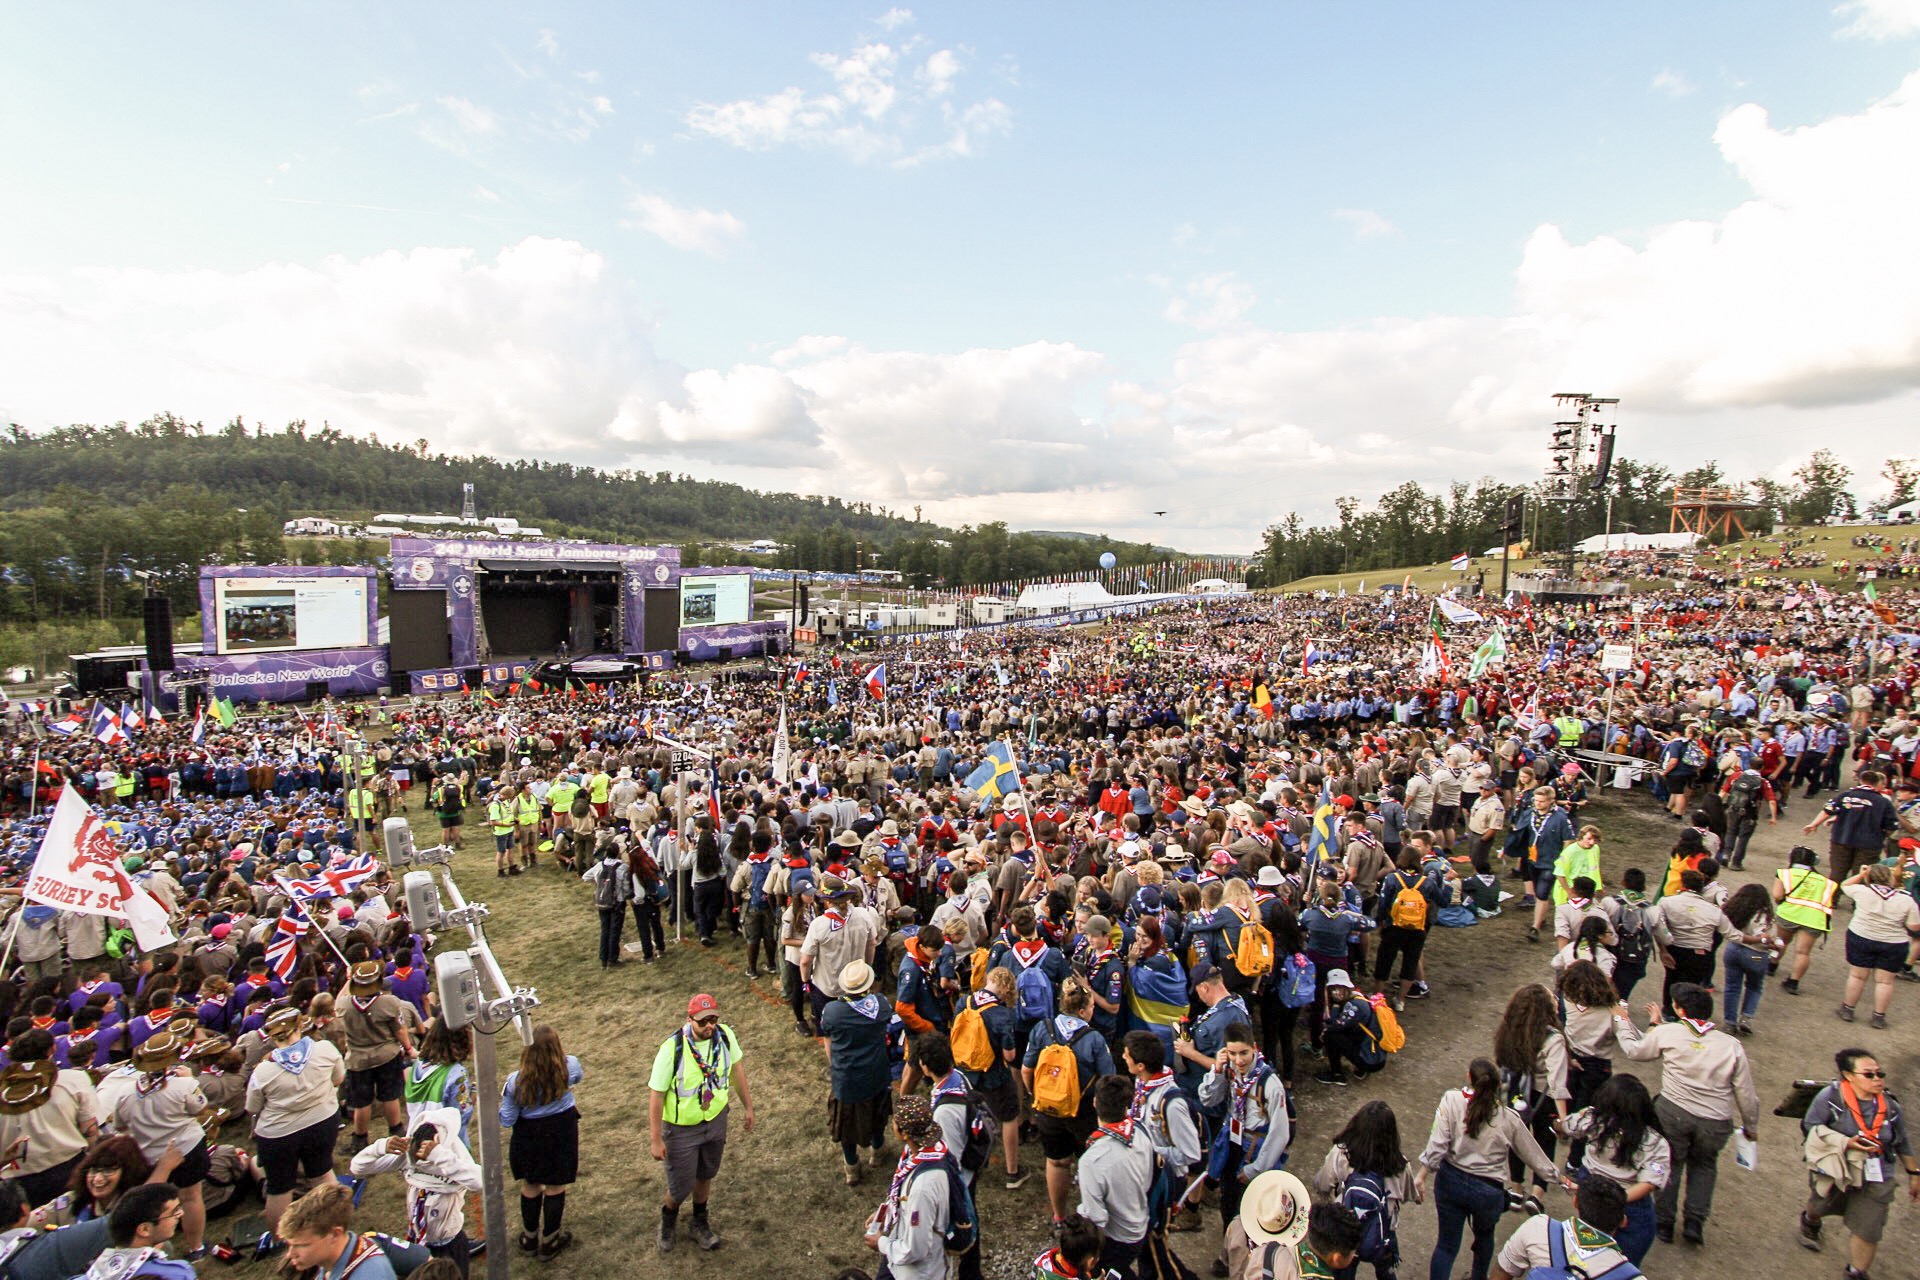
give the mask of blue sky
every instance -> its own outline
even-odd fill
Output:
[[[1097,529],[1209,550],[1247,550],[1284,510],[1324,519],[1342,492],[1369,499],[1397,482],[1538,475],[1554,389],[1619,394],[1622,451],[1683,465],[1717,456],[1737,475],[1782,474],[1823,443],[1868,475],[1910,435],[1920,358],[1913,197],[1920,192],[1920,2],[1747,3],[1545,5],[557,6],[188,5],[122,10],[15,6],[2,14],[5,201],[0,212],[0,415],[30,425],[139,418],[163,409],[210,420],[327,420],[354,435],[702,475],[925,509],[940,520]]]

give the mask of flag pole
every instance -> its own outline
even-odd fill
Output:
[[[36,743],[31,774],[29,781],[30,809],[29,816],[30,820],[37,814],[38,780],[38,767],[41,757],[41,747]],[[0,962],[0,975],[5,973],[4,964]]]

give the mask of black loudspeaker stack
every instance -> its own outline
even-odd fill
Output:
[[[156,671],[170,671],[175,669],[170,600],[164,596],[146,596],[144,600],[143,616],[147,663],[150,669]]]

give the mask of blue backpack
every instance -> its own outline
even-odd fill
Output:
[[[886,868],[891,874],[904,875],[911,869],[907,847],[901,843],[896,843],[890,846],[882,846]]]
[[[1056,998],[1053,981],[1042,966],[1046,954],[1043,949],[1030,964],[1022,960],[1017,950],[1012,953],[1018,969],[1015,980],[1017,1014],[1024,1021],[1039,1021],[1050,1017],[1055,1011]]]
[[[1286,958],[1281,968],[1278,997],[1283,1007],[1297,1009],[1306,1007],[1314,1003],[1317,975],[1315,963],[1302,953],[1295,952]]]
[[[937,1167],[946,1171],[948,1190],[948,1224],[944,1239],[946,1251],[955,1255],[967,1253],[978,1245],[979,1227],[972,1196],[954,1159],[949,1155],[936,1162],[916,1166],[909,1176],[908,1184],[926,1170]]]
[[[1589,1276],[1583,1269],[1569,1265],[1565,1239],[1568,1228],[1565,1223],[1550,1219],[1548,1224],[1549,1266],[1529,1268],[1524,1280],[1631,1280],[1642,1275],[1641,1271],[1630,1262],[1624,1261],[1599,1275]]]
[[[1361,1234],[1356,1255],[1362,1261],[1391,1265],[1397,1256],[1397,1242],[1394,1238],[1384,1180],[1375,1172],[1355,1172],[1349,1176],[1341,1195],[1341,1202],[1354,1213],[1361,1226]]]

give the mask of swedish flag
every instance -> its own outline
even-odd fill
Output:
[[[995,741],[987,747],[985,757],[974,771],[966,779],[967,786],[985,799],[997,799],[1020,789],[1020,771],[1011,747],[1004,742]]]

